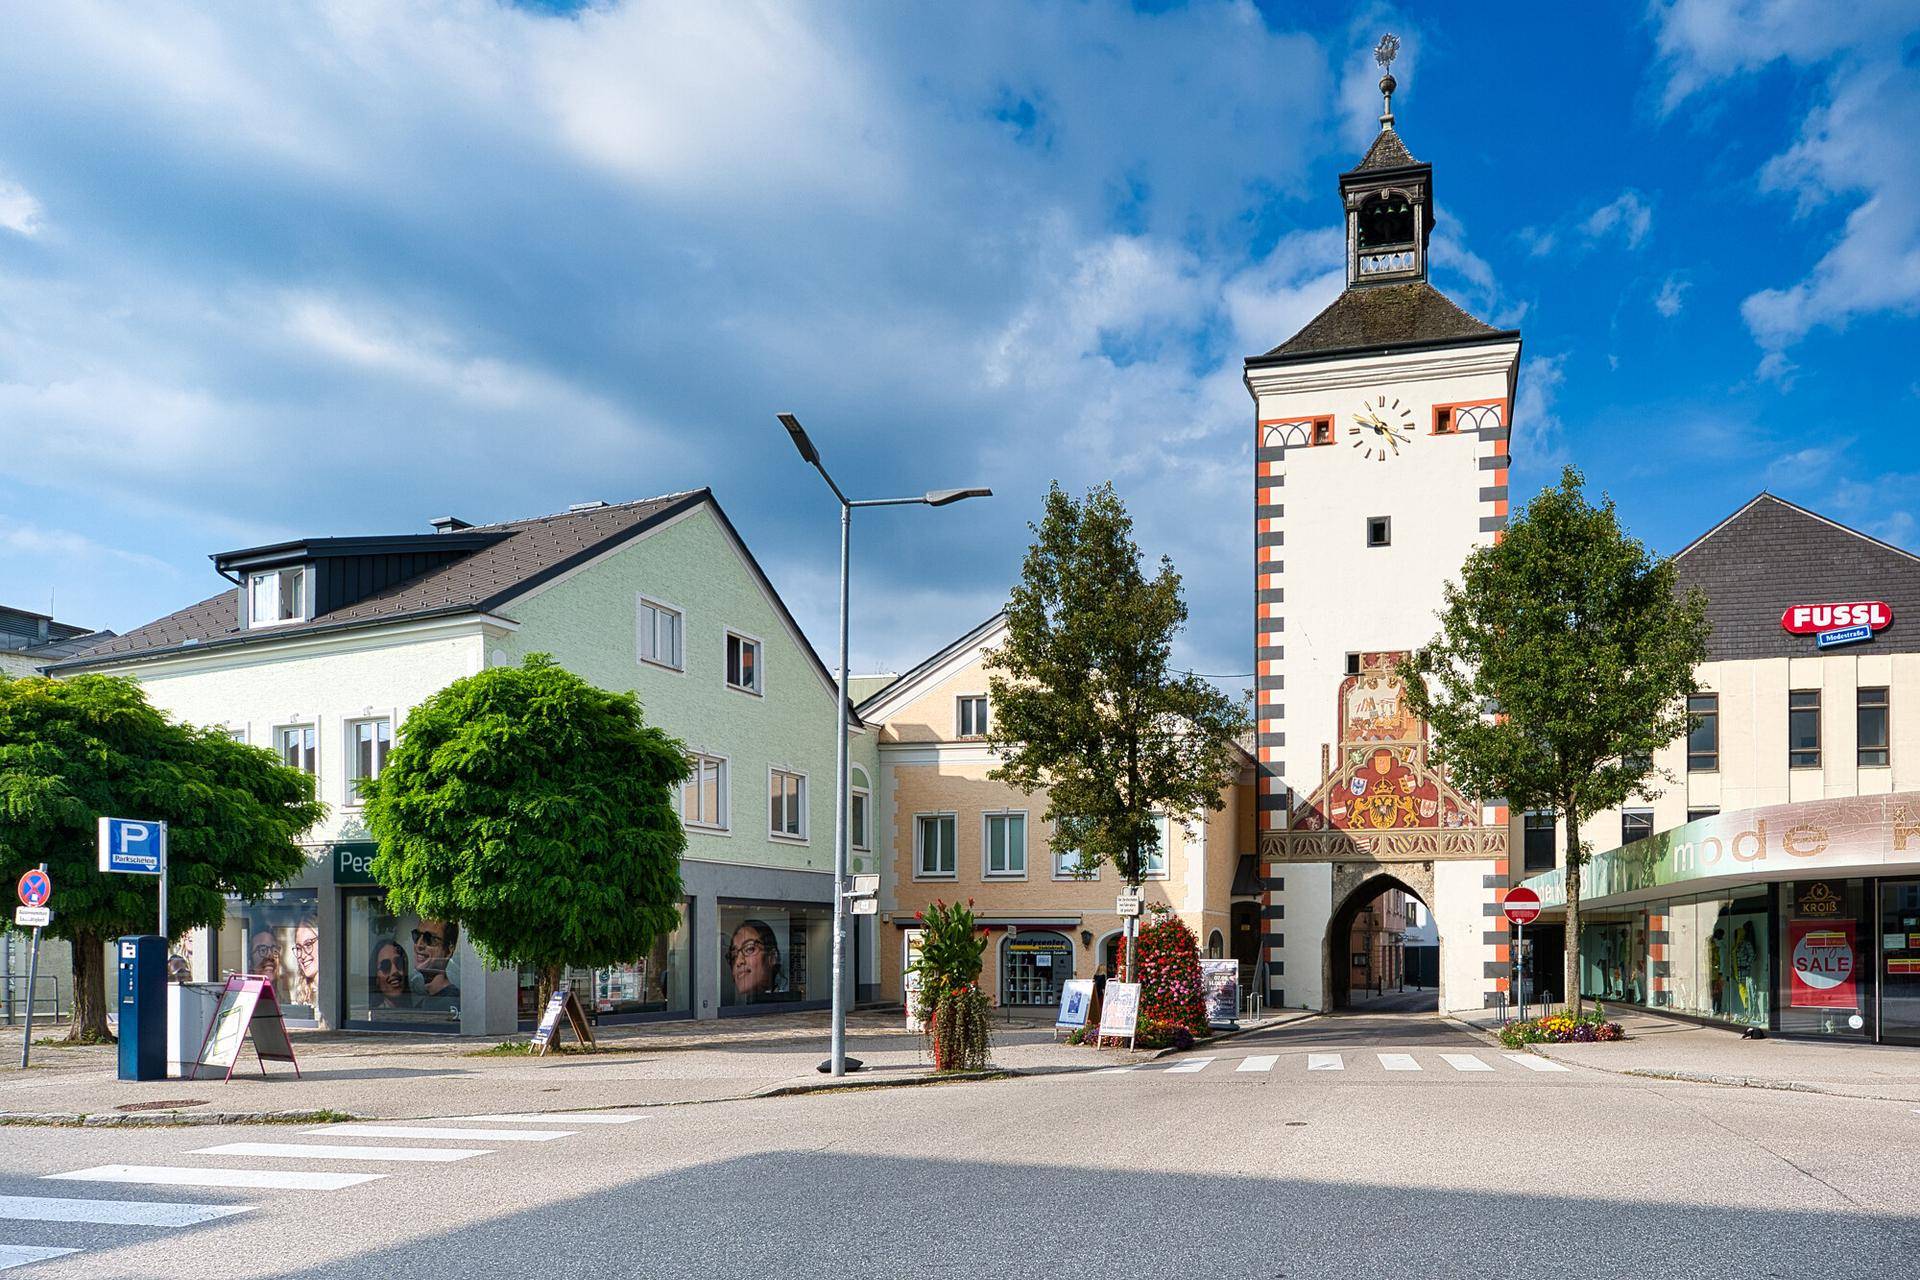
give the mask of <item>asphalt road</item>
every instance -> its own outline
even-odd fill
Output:
[[[1638,1080],[1581,1070],[1538,1071],[1430,1018],[1368,1014],[1313,1020],[1130,1070],[637,1110],[600,1124],[563,1116],[320,1132],[280,1126],[146,1130],[0,1128],[0,1265],[29,1256],[8,1250],[74,1250],[21,1264],[22,1278],[478,1275],[760,1277],[1157,1275],[1244,1277],[1767,1277],[1908,1275],[1920,1248],[1914,1208],[1920,1120],[1910,1105]],[[291,1174],[379,1177],[330,1188],[192,1185]]]

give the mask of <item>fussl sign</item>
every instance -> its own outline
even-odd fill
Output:
[[[1864,626],[1874,633],[1883,629],[1892,622],[1891,607],[1882,600],[1791,605],[1784,611],[1781,618],[1782,628],[1795,635],[1815,635],[1832,630]]]

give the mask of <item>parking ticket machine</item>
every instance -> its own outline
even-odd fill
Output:
[[[118,1078],[122,1080],[163,1080],[167,1078],[167,941],[159,935],[129,935],[118,940]]]

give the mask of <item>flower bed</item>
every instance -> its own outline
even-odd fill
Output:
[[[1620,1041],[1626,1037],[1620,1023],[1606,1020],[1603,1011],[1597,1009],[1578,1018],[1564,1011],[1525,1021],[1510,1021],[1501,1026],[1498,1033],[1501,1043],[1511,1049],[1534,1043],[1586,1043]]]

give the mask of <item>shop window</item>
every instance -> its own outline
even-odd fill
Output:
[[[915,873],[918,878],[935,878],[950,879],[956,876],[956,842],[957,820],[955,814],[939,815],[918,815],[915,821],[915,838],[916,850]]]
[[[216,947],[221,971],[263,975],[271,980],[285,1017],[298,1022],[315,1021],[321,983],[317,889],[288,889],[268,892],[255,899],[229,898]]]
[[[634,1020],[647,1015],[691,1015],[691,967],[690,904],[682,902],[680,920],[671,933],[657,937],[649,951],[635,962],[591,969],[569,969],[563,976],[583,1005],[604,1019]],[[522,967],[519,977],[519,1017],[526,1021],[537,1019],[538,974],[533,968]]]
[[[1556,820],[1552,811],[1532,811],[1524,814],[1523,869],[1528,875],[1552,871],[1556,865]]]
[[[684,825],[719,831],[729,829],[728,762],[725,758],[696,753],[688,757],[692,773],[681,785],[681,815]]]
[[[1777,1017],[1778,1029],[1786,1033],[1860,1040],[1868,1035],[1867,1014],[1873,994],[1873,971],[1869,959],[1869,940],[1860,927],[1866,891],[1860,879],[1784,881],[1778,888],[1780,902],[1775,985],[1781,996]]]
[[[1057,1005],[1062,984],[1073,976],[1074,954],[1071,942],[1063,935],[1050,931],[1024,932],[1006,939],[1002,946],[1001,998],[1004,1004],[1031,1007]]]
[[[958,737],[984,737],[988,731],[988,698],[983,695],[972,695],[957,698],[956,731]]]
[[[1890,714],[1889,691],[1886,687],[1860,688],[1857,695],[1857,763],[1859,767],[1887,767],[1890,762],[1889,737],[1889,722]]]
[[[722,956],[721,1007],[728,1008],[768,1004],[791,1004],[830,999],[831,915],[829,906],[762,903],[722,904],[718,915]]]
[[[770,772],[770,834],[777,837],[802,840],[807,839],[805,775],[773,768]]]
[[[984,820],[985,865],[984,874],[989,878],[1023,879],[1026,875],[1026,814],[1022,813],[986,814]]]
[[[1821,695],[1819,690],[1797,690],[1789,693],[1788,735],[1789,739],[1789,762],[1791,768],[1818,768],[1821,764]]]
[[[461,989],[460,927],[454,922],[387,910],[384,893],[352,894],[345,899],[346,959],[344,979],[348,1022],[365,1026],[438,1031],[459,1030]]]
[[[1712,772],[1718,770],[1719,726],[1718,694],[1708,693],[1688,696],[1687,708],[1693,719],[1689,730],[1687,766],[1689,772]]]
[[[1625,809],[1621,815],[1621,834],[1620,841],[1623,846],[1650,837],[1654,831],[1654,822],[1653,811],[1649,809]]]

